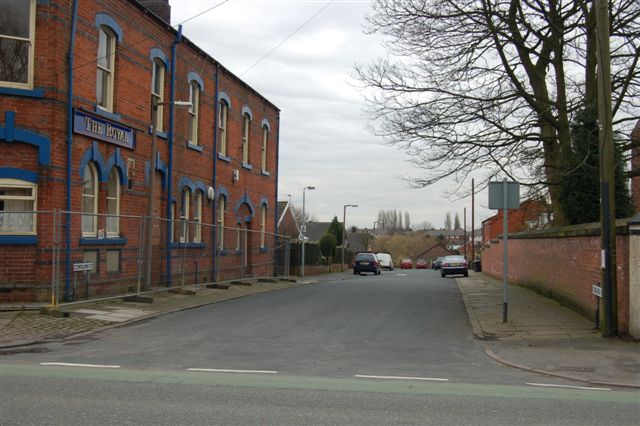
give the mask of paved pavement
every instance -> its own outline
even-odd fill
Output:
[[[502,282],[482,273],[471,272],[468,278],[460,278],[456,280],[464,301],[476,338],[481,340],[487,355],[499,362],[517,368],[570,379],[594,385],[621,386],[640,388],[640,343],[618,338],[602,338],[600,332],[593,329],[593,322],[549,299],[525,288],[511,285],[509,289],[509,317],[507,323],[502,323]],[[352,277],[350,272],[311,276],[290,281],[282,280],[257,281],[253,280],[229,285],[228,289],[191,288],[178,293],[160,292],[153,294],[153,303],[126,302],[121,299],[63,306],[53,315],[29,311],[0,311],[0,354],[23,350],[37,344],[79,336],[168,313],[264,292]]]

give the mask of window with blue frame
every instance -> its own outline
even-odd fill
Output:
[[[1,0],[0,6],[0,53],[0,87],[10,87],[20,89],[31,89],[33,85],[34,62],[36,0],[11,1]]]
[[[37,217],[36,213],[37,199],[37,184],[16,179],[0,178],[0,235],[35,235]]]

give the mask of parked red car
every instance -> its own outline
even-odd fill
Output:
[[[419,259],[416,263],[416,269],[427,269],[427,263],[425,260],[421,259]]]
[[[402,269],[412,269],[413,267],[412,260],[407,258],[401,260],[400,267]]]

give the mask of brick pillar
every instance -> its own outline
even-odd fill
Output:
[[[631,140],[633,148],[631,152],[632,158],[631,165],[632,163],[631,170],[632,174],[634,174],[631,180],[631,193],[634,206],[636,212],[640,212],[640,119],[636,125],[631,135]]]
[[[638,213],[628,222],[629,230],[629,334],[635,338],[640,338],[640,213]]]

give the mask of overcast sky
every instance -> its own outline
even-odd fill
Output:
[[[342,220],[344,204],[357,204],[358,208],[347,208],[347,226],[372,228],[380,209],[396,209],[409,213],[413,228],[428,220],[435,228],[442,228],[447,211],[458,215],[463,224],[463,209],[467,207],[467,228],[471,228],[471,199],[452,201],[444,195],[446,183],[423,189],[412,189],[399,177],[409,175],[420,176],[420,170],[409,165],[407,155],[368,132],[363,98],[353,79],[354,63],[367,63],[385,53],[377,36],[365,35],[363,31],[364,17],[370,10],[369,0],[231,0],[183,24],[183,34],[274,104],[281,110],[280,135],[279,200],[287,200],[289,194],[294,205],[301,208],[303,187],[315,186],[315,190],[306,192],[306,209],[319,221],[330,221],[335,216]],[[172,7],[172,25],[176,25],[218,4],[224,0],[169,0]],[[487,209],[487,194],[485,190],[476,195],[476,228],[480,228],[480,221],[496,213]]]

